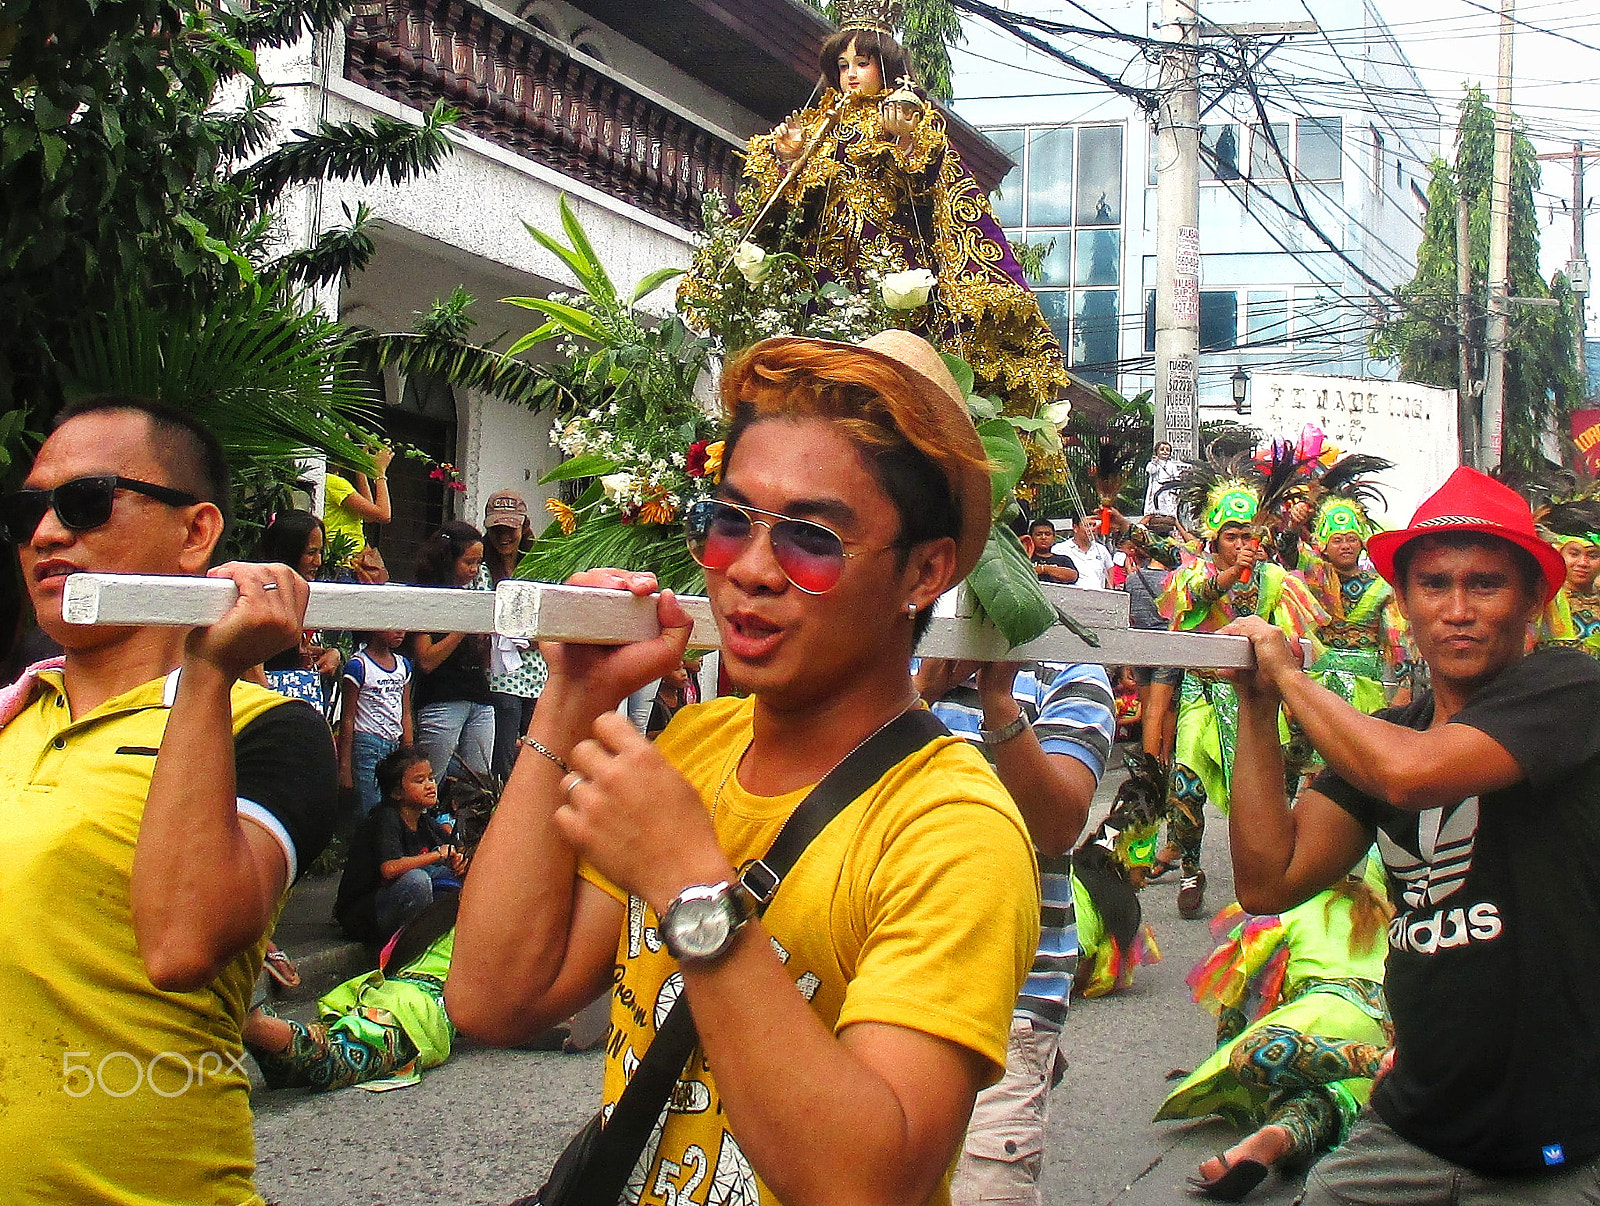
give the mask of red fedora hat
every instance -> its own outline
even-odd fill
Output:
[[[1479,533],[1504,539],[1531,553],[1540,566],[1545,582],[1544,602],[1548,603],[1562,586],[1566,575],[1565,562],[1557,550],[1538,537],[1529,505],[1518,493],[1482,472],[1464,466],[1457,469],[1437,491],[1422,502],[1406,529],[1373,534],[1368,542],[1368,551],[1375,567],[1385,580],[1396,586],[1395,555],[1402,546],[1419,537],[1454,531]]]

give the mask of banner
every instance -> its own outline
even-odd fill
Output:
[[[1373,509],[1393,527],[1405,524],[1423,498],[1437,489],[1458,465],[1456,392],[1403,382],[1306,374],[1259,372],[1251,379],[1255,410],[1249,422],[1270,437],[1297,439],[1307,424],[1317,427],[1344,452],[1365,452],[1391,459],[1396,466],[1377,479],[1387,504]]]
[[[1571,412],[1571,433],[1584,469],[1591,478],[1600,474],[1600,409],[1587,409]],[[1580,468],[1575,464],[1574,469]]]

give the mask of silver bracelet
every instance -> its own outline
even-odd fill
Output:
[[[533,750],[554,764],[565,774],[572,774],[572,769],[566,761],[531,736],[523,735],[517,743]]]

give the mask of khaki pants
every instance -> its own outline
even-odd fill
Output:
[[[1019,1012],[1013,1016],[1004,1078],[978,1094],[957,1171],[951,1187],[952,1206],[975,1206],[979,1203],[1013,1203],[1017,1206],[1042,1206],[1043,1198],[1039,1187],[1049,1095],[1055,1081],[1059,1054],[1060,1031]]]

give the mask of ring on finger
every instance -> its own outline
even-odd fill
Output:
[[[263,584],[262,591],[275,591],[279,589],[279,583],[270,581]]]
[[[564,779],[562,785],[564,793],[569,800],[573,792],[579,786],[591,781],[585,777],[574,773]]]

